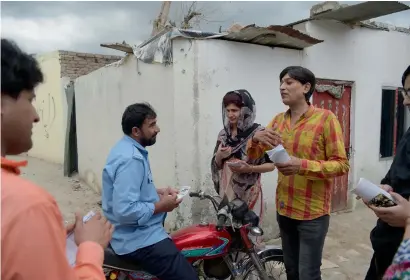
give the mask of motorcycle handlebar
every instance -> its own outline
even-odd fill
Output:
[[[189,195],[190,197],[194,197],[202,199],[209,199],[212,203],[216,211],[218,211],[219,204],[215,199],[214,197],[205,194],[201,191],[202,192],[190,192]]]
[[[218,220],[216,227],[217,230],[220,231],[223,229],[227,218],[225,215],[219,215]]]
[[[189,195],[191,197],[196,197],[200,198],[200,196],[201,198],[200,193],[194,192],[190,192]]]
[[[190,192],[189,195],[191,197],[196,197],[202,199],[210,199],[215,209],[218,213],[217,215],[218,219],[216,226],[216,230],[220,231],[224,228],[226,221],[230,212],[230,208],[229,205],[227,205],[221,209],[219,209],[220,205],[219,204],[215,199],[215,198],[211,196],[206,194],[203,191],[199,192]]]

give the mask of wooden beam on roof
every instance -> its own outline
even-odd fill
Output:
[[[132,54],[133,52],[133,51],[132,47],[128,44],[124,42],[122,43],[103,43],[99,45],[102,47],[103,47],[112,49],[122,51],[126,53]]]

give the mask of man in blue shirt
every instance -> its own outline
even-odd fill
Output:
[[[115,253],[141,264],[146,271],[162,280],[195,280],[199,278],[191,265],[179,251],[163,227],[163,223],[167,213],[177,208],[181,201],[177,199],[177,191],[171,188],[163,189],[156,189],[153,179],[148,158],[148,152],[145,147],[155,144],[157,135],[160,130],[157,124],[156,113],[150,105],[145,103],[136,103],[127,107],[122,118],[122,129],[125,135],[118,141],[109,154],[103,173],[102,203],[103,211],[108,220],[115,226],[111,246]]]

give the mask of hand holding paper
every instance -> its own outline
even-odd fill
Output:
[[[78,250],[77,244],[81,244],[82,242],[91,241],[101,245],[104,249],[108,244],[111,239],[114,229],[113,225],[107,221],[105,217],[101,216],[101,214],[90,211],[87,215],[82,218],[80,214],[76,214],[76,222],[75,226],[74,231],[70,233],[67,237],[66,244],[66,254],[69,262],[73,267],[76,262],[77,249]]]
[[[299,158],[291,156],[289,161],[285,163],[276,163],[275,165],[278,171],[284,175],[285,176],[291,176],[299,173],[301,166],[302,162]]]
[[[399,227],[404,228],[406,225],[410,225],[410,202],[397,193],[392,192],[391,194],[397,205],[392,207],[377,207],[370,205],[369,206],[374,212],[378,217],[386,223],[393,227]]]
[[[273,127],[262,130],[261,130],[255,133],[253,137],[253,141],[258,142],[272,148],[282,143],[282,139],[280,133],[276,132],[276,126]]]
[[[239,160],[237,161],[231,161],[227,163],[229,167],[232,171],[232,172],[237,173],[248,173],[252,172],[252,168],[248,163],[244,161]]]
[[[351,191],[355,194],[363,199],[363,201],[370,205],[373,205],[379,207],[390,207],[396,205],[393,197],[386,191],[382,188],[361,177],[356,187]]]
[[[75,241],[74,234],[73,230],[72,232],[68,233],[68,235],[66,241],[66,255],[71,266],[74,266],[76,262],[76,257],[78,249],[78,247]],[[83,223],[85,223],[91,219],[95,214],[92,210],[83,217]]]
[[[272,162],[276,164],[277,163],[279,163],[280,164],[289,162],[291,159],[284,147],[282,145],[278,145],[273,149],[266,152]]]
[[[180,199],[181,199],[189,193],[189,190],[192,188],[189,186],[185,186],[181,187],[177,196],[178,201]]]

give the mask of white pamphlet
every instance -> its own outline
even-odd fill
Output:
[[[363,178],[360,178],[356,188],[353,189],[352,192],[361,198],[366,202],[368,202],[377,206],[392,206],[392,203],[389,203],[389,201],[394,203],[394,199],[393,198],[389,193],[378,186],[367,180]],[[383,199],[385,200],[387,201],[383,201]]]
[[[73,266],[75,266],[76,262],[76,257],[78,249],[78,248],[75,242],[74,236],[74,232],[72,232],[67,235],[66,244],[66,255],[70,265]],[[89,211],[83,218],[83,223],[85,223],[91,219],[95,214],[93,211]]]
[[[278,163],[280,164],[289,162],[291,159],[286,150],[282,145],[279,145],[274,148],[274,149],[267,151],[266,152],[273,163]]]
[[[184,186],[180,188],[179,191],[178,196],[177,194],[177,199],[181,199],[182,198],[188,194],[191,188],[190,186]]]

